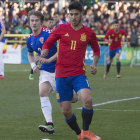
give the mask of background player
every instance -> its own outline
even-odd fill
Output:
[[[49,63],[49,60],[48,63],[50,64],[42,64],[41,69],[40,66],[35,64],[34,56],[33,51],[35,51],[39,56],[42,49],[42,46],[45,41],[49,36],[50,34],[48,33],[46,28],[42,28],[42,25],[44,18],[40,11],[37,11],[33,10],[28,13],[28,20],[30,23],[31,28],[33,32],[27,40],[28,56],[28,58],[34,73],[38,73],[40,70],[39,85],[39,92],[41,104],[42,111],[46,121],[46,125],[41,125],[40,124],[39,129],[44,132],[48,132],[50,134],[54,133],[54,130],[52,116],[52,107],[49,98],[50,93],[55,91],[55,67],[56,61],[52,61],[57,59],[56,55],[57,50],[56,47],[56,43],[52,45],[52,47],[49,52],[48,56],[45,58],[54,62]],[[42,58],[41,63],[46,63],[46,61],[42,61],[44,60]]]
[[[89,130],[89,125],[91,124],[92,116],[93,116],[92,97],[90,86],[88,80],[85,75],[86,70],[85,67],[84,61],[86,49],[88,44],[90,44],[94,52],[94,61],[92,65],[91,66],[91,73],[95,75],[97,71],[96,66],[100,55],[100,51],[96,36],[94,32],[89,28],[82,25],[82,21],[83,9],[82,5],[77,1],[73,1],[69,6],[69,11],[71,24],[64,24],[60,25],[54,30],[46,41],[43,46],[43,49],[40,56],[44,57],[48,54],[49,50],[54,42],[56,42],[59,38],[58,45],[58,56],[56,66],[56,72],[55,70],[56,76],[56,82],[57,100],[59,103],[62,111],[65,117],[65,122],[69,125],[71,129],[75,131],[77,135],[79,140],[87,139],[94,140],[100,140],[100,138],[96,136],[92,133]],[[81,99],[83,103],[82,113],[83,123],[83,130],[81,131],[77,123],[75,115],[72,112],[71,102],[73,95],[73,89],[75,90]]]
[[[2,57],[3,49],[5,42],[5,38],[4,37],[6,30],[5,32],[5,27],[4,23],[0,17],[0,79],[5,79],[4,74],[4,65]]]
[[[118,21],[117,19],[114,23],[114,29],[109,29],[104,38],[105,41],[109,43],[110,43],[109,48],[109,60],[106,67],[106,71],[104,75],[104,78],[106,78],[108,74],[111,64],[113,60],[113,58],[116,54],[116,60],[117,74],[117,78],[120,78],[121,77],[120,72],[121,65],[120,61],[120,57],[122,49],[122,36],[126,36],[125,37],[127,43],[127,47],[131,47],[130,46],[128,42],[126,31],[122,29],[120,29],[120,26]],[[108,41],[109,36],[110,38]]]
[[[60,17],[59,12],[55,12],[53,17],[54,21],[54,30],[56,28],[61,24],[66,24],[66,22],[61,20]]]

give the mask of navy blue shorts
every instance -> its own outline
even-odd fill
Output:
[[[91,89],[87,78],[85,75],[79,75],[75,76],[69,77],[60,78],[56,78],[56,94],[57,102],[67,101],[71,101],[73,97],[73,90],[75,90],[75,92],[79,92],[80,94],[80,90],[85,88],[87,89]]]
[[[109,53],[109,59],[112,59],[116,54],[117,53],[121,54],[122,48],[116,48],[118,49],[110,50]]]

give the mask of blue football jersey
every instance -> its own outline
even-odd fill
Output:
[[[50,33],[49,34],[45,28],[42,28],[42,30],[40,34],[36,36],[32,36],[34,35],[32,33],[29,38],[28,38],[26,42],[28,51],[29,53],[33,53],[34,50],[40,57],[41,53],[42,47],[44,43],[47,39],[49,37]],[[40,69],[40,70],[44,70],[49,72],[54,73],[55,71],[56,60],[50,63],[42,64],[41,68]],[[57,51],[57,47],[56,49],[57,43],[55,43],[51,49],[50,49],[48,54],[46,58],[47,59],[53,56]]]
[[[0,33],[0,35],[2,31],[1,30],[1,29],[5,27],[4,24],[3,20],[0,18]],[[3,37],[1,41],[0,42],[6,43],[5,42],[5,37]]]

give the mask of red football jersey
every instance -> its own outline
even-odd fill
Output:
[[[56,69],[55,74],[56,74],[56,78],[65,77],[75,76],[78,75],[85,74],[86,70],[84,61],[86,49],[87,49],[87,45],[90,44],[92,49],[93,49],[94,53],[93,55],[101,56],[100,55],[100,50],[95,33],[89,28],[84,26],[80,29],[76,31],[72,28],[70,24],[61,24],[63,25],[59,25],[51,34],[44,44],[42,49],[48,49],[52,47],[54,43],[58,40],[57,45],[57,50],[58,56],[56,65]]]
[[[122,36],[128,37],[127,36],[126,31],[122,29],[121,28],[117,34],[114,30],[115,29],[109,29],[104,38],[104,40],[109,38],[113,40],[109,47],[109,50],[113,50],[118,48],[122,48],[122,44],[123,46],[122,41]]]

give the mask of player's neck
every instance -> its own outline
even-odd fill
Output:
[[[116,31],[114,30],[115,33],[119,33],[119,30]]]
[[[82,28],[83,26],[82,22],[80,22],[77,26],[73,26],[71,23],[71,26],[72,28],[77,31],[78,30]]]
[[[42,27],[41,27],[37,30],[33,31],[33,35],[36,36],[41,33]]]

